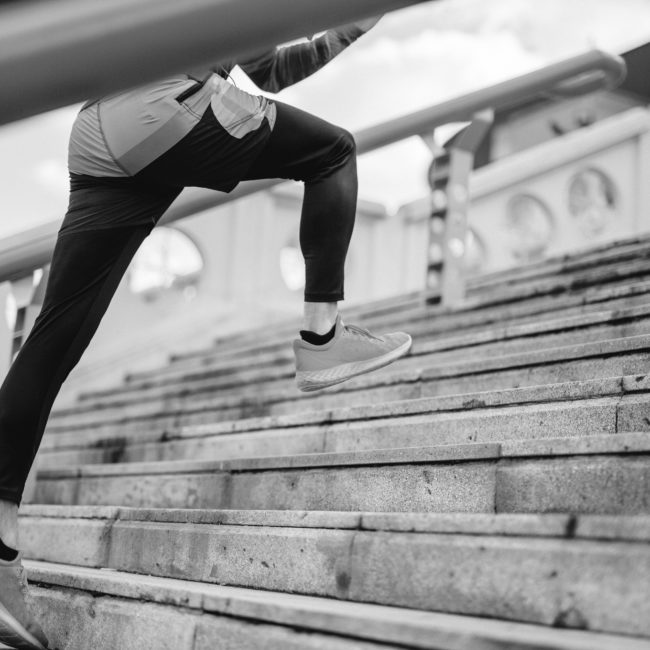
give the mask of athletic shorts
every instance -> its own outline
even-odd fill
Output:
[[[190,133],[201,121],[210,107],[213,118],[223,128],[214,134],[222,137],[215,145],[229,143],[228,137],[240,143],[259,131],[265,120],[272,130],[276,113],[274,104],[266,98],[246,93],[218,75],[214,74],[203,83],[193,80],[186,75],[170,78],[130,91],[107,97],[84,107],[74,123],[69,146],[69,169],[71,173],[100,177],[133,177],[159,158]]]
[[[71,182],[70,203],[64,231],[96,230],[121,226],[148,225],[156,222],[184,187],[192,186],[228,192],[235,188],[262,152],[274,127],[277,113],[276,105],[267,98],[246,93],[218,75],[214,74],[203,83],[183,75],[166,79],[144,87],[110,96],[85,106],[75,120],[70,138],[68,162]]]

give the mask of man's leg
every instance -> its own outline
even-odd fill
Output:
[[[358,186],[354,137],[349,132],[298,109],[277,102],[277,117],[274,129],[265,148],[246,175],[246,179],[272,178],[276,177],[305,181],[305,190],[300,226],[300,242],[306,266],[306,282],[302,337],[294,342],[297,367],[297,383],[300,390],[311,391],[327,387],[386,365],[407,353],[411,345],[411,337],[401,332],[377,336],[359,328],[344,326],[338,314],[338,302],[344,298],[344,265],[355,221]]]
[[[0,390],[0,499],[18,504],[21,500],[23,487],[38,447],[53,403],[63,382],[89,343],[131,258],[149,231],[144,227],[74,233],[58,237],[43,307],[30,334],[11,367]],[[0,520],[0,537],[3,537],[3,522]]]
[[[0,588],[0,643],[23,633],[39,629],[28,616],[18,583],[20,572],[18,550],[17,509],[53,404],[62,384],[89,344],[134,254],[177,193],[115,191],[106,193],[99,188],[97,192],[87,190],[71,195],[71,206],[59,233],[53,257],[43,307],[28,338],[13,363],[0,390],[0,570],[4,573]],[[134,224],[107,228],[106,215],[113,215],[122,222],[132,215]],[[25,634],[23,642],[34,643]]]
[[[337,303],[344,298],[344,265],[355,221],[358,187],[356,161],[356,148],[353,136],[346,130],[296,108],[276,101],[277,116],[273,132],[265,148],[246,175],[245,180],[268,178],[283,178],[303,181],[305,187],[300,226],[300,242],[306,266],[306,280],[303,328],[320,335],[328,333],[334,326],[338,312]]]
[[[192,132],[140,172],[137,177],[148,182],[164,181],[170,184],[184,186],[197,186],[227,191],[243,180],[274,178],[294,179],[306,183],[300,230],[301,247],[306,261],[305,328],[316,332],[327,332],[333,327],[337,313],[337,301],[343,299],[343,270],[356,212],[357,190],[356,156],[354,138],[349,132],[296,108],[277,102],[270,118],[274,124],[272,131],[266,119],[258,123],[260,100],[243,91],[232,88],[229,98],[236,110],[216,114],[209,107]],[[233,136],[227,119],[233,115],[239,120],[243,135]],[[247,130],[245,116],[250,109],[250,119],[257,127]]]

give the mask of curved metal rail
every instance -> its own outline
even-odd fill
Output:
[[[0,87],[3,91],[0,106],[0,124],[139,85],[173,72],[182,72],[265,48],[338,25],[423,2],[419,0],[113,0],[23,0],[0,8]]]

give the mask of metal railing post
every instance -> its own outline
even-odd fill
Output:
[[[0,358],[2,362],[0,369],[3,376],[22,346],[33,326],[42,306],[46,286],[49,275],[49,267],[45,267],[38,278],[39,269],[31,274],[8,283],[8,292],[5,288],[3,294],[4,298],[3,302],[6,314],[9,300],[13,302],[15,313],[15,319],[13,323],[7,323],[8,338],[3,344],[3,352]]]
[[[25,308],[23,327],[23,337],[20,344],[22,346],[31,331],[43,305],[45,295],[45,291],[49,277],[50,267],[48,265],[40,269],[40,277],[36,276],[32,296],[30,302]]]
[[[428,239],[426,280],[427,294],[431,292],[435,293],[440,291],[442,280],[442,274],[444,259],[445,235],[448,208],[447,189],[449,181],[450,159],[449,152],[440,146],[434,153],[433,161],[429,170],[429,183],[431,190],[431,204],[430,217],[428,223]]]
[[[15,307],[15,314],[10,345],[10,357],[12,361],[18,352],[26,335],[25,331],[27,324],[27,310],[32,298],[34,291],[34,272],[28,276],[15,280],[11,282],[11,293]]]
[[[468,231],[467,220],[469,204],[469,178],[474,166],[475,154],[492,126],[494,116],[492,110],[485,110],[475,115],[471,123],[457,134],[450,143],[434,152],[434,159],[429,171],[429,183],[431,190],[431,209],[429,222],[428,255],[426,286],[429,291],[439,292],[442,304],[449,307],[461,304],[465,296],[465,257]]]
[[[8,303],[11,295],[11,286],[9,282],[0,283],[0,384],[1,384],[11,363],[11,349],[13,337],[13,329],[10,325],[6,316]]]
[[[463,302],[465,295],[465,253],[467,245],[467,218],[469,198],[469,180],[474,164],[474,157],[473,152],[453,147],[450,152],[450,158],[449,179],[447,189],[447,215],[444,234],[441,287],[441,301],[444,306],[449,307],[458,306]]]

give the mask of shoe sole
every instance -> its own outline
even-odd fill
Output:
[[[296,376],[297,388],[303,392],[310,392],[320,390],[343,382],[355,377],[386,366],[403,356],[409,351],[412,345],[412,340],[409,336],[409,340],[397,348],[381,356],[364,361],[339,365],[328,369],[316,371],[297,371]]]
[[[31,634],[0,604],[0,644],[3,644],[14,650],[48,650]]]

